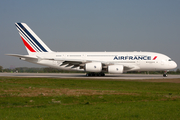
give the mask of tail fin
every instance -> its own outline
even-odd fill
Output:
[[[32,31],[26,23],[15,23],[16,27],[19,32],[21,38],[29,54],[31,54],[39,52],[51,52],[51,51],[47,45]]]

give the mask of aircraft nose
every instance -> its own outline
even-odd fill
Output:
[[[177,63],[175,61],[174,63],[174,68],[178,67],[177,66]]]
[[[174,70],[177,66],[176,62],[173,61],[173,63],[171,65]]]

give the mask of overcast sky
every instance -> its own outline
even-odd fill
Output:
[[[19,60],[18,58],[7,56],[4,55],[9,53],[18,54],[28,54],[14,24],[16,22],[26,22],[30,27],[48,46],[48,47],[54,51],[130,51],[146,51],[162,53],[170,57],[177,62],[179,69],[180,67],[180,0],[88,0],[48,0],[31,0],[27,1],[23,0],[1,0],[0,3],[0,45],[0,64],[3,68],[18,67],[41,67],[34,64]]]

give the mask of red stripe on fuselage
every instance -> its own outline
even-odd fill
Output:
[[[37,52],[24,40],[22,36],[21,38],[25,46],[32,52]]]
[[[156,56],[152,59],[154,60],[158,57]]]

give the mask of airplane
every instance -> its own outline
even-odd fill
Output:
[[[12,54],[8,54],[6,55],[17,57],[21,60],[23,60],[29,62],[46,66],[63,70],[78,71],[84,71],[86,74],[86,76],[105,76],[105,73],[120,74],[130,71],[165,71],[163,75],[163,77],[167,77],[167,72],[171,69],[175,69],[177,66],[176,62],[167,56],[163,54],[154,52],[135,52],[137,51],[131,52],[55,52],[50,49],[32,30],[26,23],[15,23],[15,25],[18,31],[28,53],[28,55]]]

